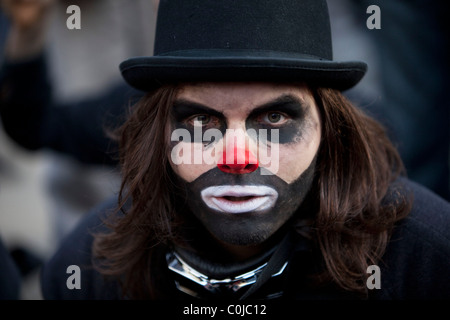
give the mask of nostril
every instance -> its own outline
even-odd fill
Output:
[[[218,164],[218,168],[222,171],[224,172],[241,174],[245,173],[249,173],[254,171],[258,168],[258,164],[248,164],[232,165],[222,164]]]
[[[234,153],[231,158],[232,160],[230,161],[225,152],[223,154],[222,163],[218,163],[217,165],[220,170],[227,173],[240,174],[250,173],[256,170],[259,165],[257,160],[255,156],[247,150],[239,149],[234,148]]]
[[[250,164],[251,163],[247,164],[245,168],[244,169],[249,171],[247,172],[252,172],[256,170],[258,167],[258,163]]]
[[[258,164],[250,164],[236,165],[218,164],[218,168],[222,171],[227,173],[240,174],[250,173],[254,171],[258,168]]]

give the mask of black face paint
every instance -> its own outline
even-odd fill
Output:
[[[190,183],[179,179],[181,187],[185,189],[187,209],[197,218],[208,232],[215,238],[225,243],[244,246],[260,244],[267,240],[289,220],[294,215],[310,189],[313,180],[315,169],[315,158],[308,168],[292,183],[288,184],[276,175],[261,175],[260,169],[248,174],[231,174],[222,172],[216,167],[203,174]],[[222,212],[207,206],[201,195],[202,191],[211,186],[225,186],[225,185],[238,187],[243,186],[264,186],[272,188],[278,192],[278,198],[272,207],[262,210],[237,213]]]
[[[188,131],[191,136],[191,142],[196,143],[202,143],[206,145],[209,145],[215,142],[214,135],[209,139],[204,139],[205,131],[209,129],[215,129],[219,131],[222,137],[226,134],[226,122],[223,114],[215,110],[193,102],[182,100],[177,100],[174,105],[172,111],[173,118],[172,125],[174,129],[184,129]],[[187,120],[197,115],[208,116],[210,123],[206,123],[200,128],[196,128]],[[196,129],[198,130],[196,135]]]
[[[246,129],[249,131],[253,130],[257,135],[252,137],[260,140],[265,143],[266,141],[275,142],[273,136],[273,129],[275,129],[278,135],[278,143],[283,144],[295,143],[299,141],[302,136],[307,120],[307,111],[309,107],[303,102],[297,98],[291,95],[284,95],[274,100],[253,110],[247,118],[246,123]],[[262,117],[265,117],[271,114],[285,114],[288,118],[286,122],[280,125],[268,123],[267,121],[262,121]]]

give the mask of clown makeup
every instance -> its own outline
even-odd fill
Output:
[[[216,239],[224,243],[237,246],[254,246],[264,242],[279,229],[291,217],[302,202],[310,188],[314,174],[315,162],[313,161],[300,177],[290,184],[287,183],[275,175],[261,175],[258,169],[250,174],[230,174],[215,168],[208,171],[192,182],[184,185],[188,195],[187,204],[193,213]]]
[[[300,206],[310,187],[313,179],[315,166],[315,157],[320,144],[321,132],[319,113],[313,97],[307,88],[300,85],[257,83],[201,83],[183,86],[178,93],[172,112],[173,116],[172,125],[174,132],[178,129],[185,133],[182,139],[172,139],[172,150],[171,165],[187,192],[187,204],[192,212],[212,236],[223,243],[240,246],[257,245],[263,243],[291,218]],[[178,161],[173,156],[175,149],[177,155],[186,156],[187,150],[193,154],[197,151],[209,153],[214,161]],[[262,154],[271,154],[272,163],[261,162]],[[235,143],[240,139],[243,144]],[[274,166],[274,159],[278,162]]]

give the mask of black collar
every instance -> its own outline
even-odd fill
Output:
[[[279,297],[283,294],[283,289],[280,281],[288,264],[293,252],[307,250],[309,247],[305,241],[298,243],[298,237],[290,231],[278,245],[259,256],[243,263],[221,263],[213,262],[190,251],[178,248],[167,253],[166,258],[168,267],[172,272],[176,286],[180,291],[196,298],[213,299],[231,298],[234,299],[244,299],[250,296],[254,296],[259,289],[268,282],[272,283],[270,291],[266,290],[261,298],[265,299]]]

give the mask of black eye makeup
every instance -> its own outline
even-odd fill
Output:
[[[200,126],[208,125],[211,121],[211,116],[204,114],[200,114],[202,115],[197,115],[189,119],[189,123],[191,123],[194,125],[202,125]]]
[[[263,114],[259,120],[261,122],[265,123],[269,125],[281,125],[285,123],[288,119],[289,118],[285,115],[279,112],[270,112]]]
[[[275,143],[296,143],[301,137],[304,129],[308,111],[309,105],[304,102],[295,96],[287,94],[275,99],[258,107],[254,108],[246,118],[245,122],[247,131],[256,132],[256,137],[253,133],[252,138],[261,139]],[[203,133],[209,129],[216,129],[220,131],[223,137],[226,133],[227,125],[225,116],[220,112],[204,105],[187,100],[181,99],[175,102],[172,111],[173,122],[175,128],[182,128],[188,130],[192,137],[195,137],[195,131],[200,129],[202,133],[201,141],[194,140],[193,142],[200,142],[209,144],[212,141],[203,141]],[[273,136],[276,133],[278,137]]]
[[[247,130],[254,129],[257,134],[257,139],[262,135],[260,130],[264,130],[264,140],[281,143],[281,144],[298,142],[297,141],[301,138],[305,125],[309,106],[298,98],[291,95],[283,95],[278,98],[253,110],[247,118],[246,123]],[[274,131],[278,133],[278,142],[273,135]]]
[[[172,110],[173,125],[175,129],[186,129],[191,136],[193,142],[200,142],[204,144],[209,144],[215,141],[213,140],[204,140],[204,132],[209,129],[218,129],[224,137],[226,130],[226,122],[223,114],[215,110],[204,105],[181,99],[174,102]],[[194,132],[200,129],[201,136],[200,136]]]
[[[194,121],[196,116],[198,121],[203,122],[214,117],[221,120],[224,118],[223,114],[215,110],[204,105],[189,101],[181,99],[182,100],[177,100],[174,104],[172,109],[172,113],[173,117],[176,122],[185,122],[190,119],[194,118],[193,121]]]
[[[185,124],[189,126],[201,128],[202,130],[211,129],[215,129],[220,128],[221,124],[221,122],[219,118],[206,114],[197,114],[183,121]]]

